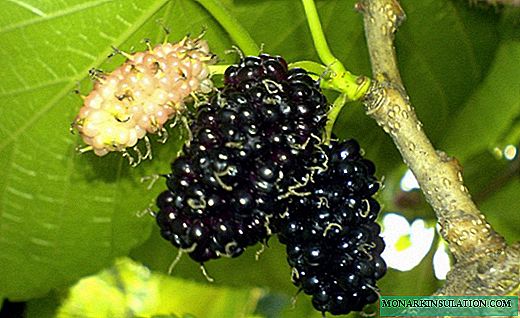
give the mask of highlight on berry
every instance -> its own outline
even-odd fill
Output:
[[[81,153],[92,150],[97,156],[103,156],[111,152],[120,152],[127,157],[132,165],[136,165],[142,160],[151,158],[151,147],[147,134],[159,135],[159,141],[165,142],[168,136],[165,125],[169,120],[181,118],[186,109],[186,103],[189,97],[196,97],[196,94],[207,94],[213,89],[209,67],[215,60],[209,49],[207,42],[199,37],[193,39],[186,37],[176,43],[165,42],[154,47],[148,44],[147,51],[130,54],[118,51],[127,58],[125,63],[110,73],[105,73],[98,70],[92,71],[90,75],[95,81],[93,90],[83,99],[83,105],[71,126],[78,131],[86,146],[80,149]],[[139,140],[144,140],[144,151],[137,147]],[[130,154],[129,149],[133,149],[134,155]]]

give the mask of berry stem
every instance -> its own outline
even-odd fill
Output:
[[[298,68],[302,68],[313,74],[308,74],[311,75],[317,75],[312,77],[316,79],[317,79],[323,75],[327,70],[327,68],[323,65],[317,62],[304,60],[305,61],[299,61],[292,63],[288,64],[289,69]]]
[[[230,36],[240,49],[247,55],[257,55],[260,49],[249,33],[232,14],[229,10],[225,8],[219,0],[193,0],[200,4],[214,17]]]
[[[328,117],[327,122],[325,129],[324,143],[326,144],[330,144],[331,137],[332,135],[332,131],[336,120],[343,107],[348,100],[348,96],[345,94],[341,94],[334,102],[327,116]]]
[[[323,31],[319,16],[315,5],[314,0],[302,0],[302,1],[309,26],[316,50],[321,60],[324,64],[329,66],[331,70],[337,73],[341,73],[346,71],[342,63],[334,56],[329,47]]]
[[[325,76],[322,82],[322,87],[338,91],[346,95],[349,100],[357,100],[363,97],[368,90],[371,81],[367,77],[354,75],[345,69],[344,65],[333,55],[327,43],[322,27],[314,0],[302,0],[303,5],[313,40],[315,48],[321,60],[331,72]]]

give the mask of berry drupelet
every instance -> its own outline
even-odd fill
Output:
[[[298,191],[305,195],[290,197],[288,207],[289,214],[278,220],[279,240],[286,245],[288,263],[292,268],[293,283],[307,294],[312,295],[312,303],[317,310],[337,315],[361,310],[367,303],[372,303],[378,299],[376,281],[386,273],[386,264],[380,256],[384,248],[384,242],[379,235],[380,227],[375,221],[380,209],[379,204],[372,197],[381,185],[374,176],[375,168],[372,162],[362,158],[358,143],[353,140],[343,142],[334,142],[330,145],[320,145],[321,150],[314,153],[313,160],[321,165],[316,169],[307,185]]]
[[[223,256],[236,257],[247,247],[267,240],[271,233],[270,222],[287,210],[287,200],[279,200],[294,187],[308,179],[310,158],[318,142],[326,121],[327,103],[317,84],[303,69],[288,70],[286,62],[281,58],[262,54],[258,57],[246,57],[238,64],[227,69],[224,78],[224,88],[214,93],[208,102],[199,106],[191,128],[193,137],[190,143],[183,148],[183,154],[171,164],[172,172],[167,175],[167,190],[157,198],[158,212],[156,216],[163,237],[182,250],[188,252],[191,258],[200,263]]]

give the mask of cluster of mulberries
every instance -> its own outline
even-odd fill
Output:
[[[361,156],[358,143],[354,139],[339,143],[333,141],[331,145],[321,145],[314,155],[312,160],[323,165],[312,174],[310,183],[299,190],[306,195],[290,197],[287,214],[277,220],[278,236],[281,243],[286,244],[287,258],[292,270],[293,283],[307,294],[312,295],[312,303],[317,310],[334,314],[346,314],[352,311],[360,311],[364,305],[378,300],[376,281],[386,273],[386,264],[380,256],[384,248],[384,242],[379,235],[380,227],[375,221],[380,209],[379,203],[371,197],[379,190],[379,182],[374,176],[375,168],[374,164]]]
[[[201,263],[224,255],[232,257],[240,255],[246,247],[267,240],[270,234],[270,220],[284,213],[287,207],[280,198],[292,191],[292,187],[304,183],[310,170],[309,161],[325,124],[327,103],[316,82],[302,69],[288,70],[286,62],[282,58],[264,55],[257,57],[248,57],[226,71],[223,89],[213,96],[208,103],[198,107],[196,118],[191,126],[193,137],[190,143],[184,147],[183,154],[172,163],[172,171],[167,177],[167,190],[158,197],[157,204],[159,211],[156,216],[163,237],[175,246],[187,251],[192,258]]]
[[[303,69],[289,69],[284,58],[264,54],[242,58],[239,64],[229,67],[224,74],[224,87],[213,91],[208,64],[214,61],[206,42],[200,39],[185,38],[176,44],[165,43],[132,55],[126,54],[127,61],[110,74],[98,74],[92,92],[84,99],[84,103],[73,123],[90,150],[100,157],[115,150],[127,154],[126,148],[133,147],[148,133],[162,135],[166,121],[185,110],[185,99],[194,93],[212,94],[197,109],[190,127],[192,138],[184,147],[182,154],[171,165],[171,172],[165,176],[167,188],[155,199],[159,210],[155,215],[163,237],[200,264],[222,256],[237,257],[248,247],[260,242],[265,243],[272,234],[278,234],[280,242],[285,244],[294,284],[312,297],[313,306],[322,313],[344,314],[361,309],[378,298],[376,281],[386,273],[386,264],[380,256],[384,248],[379,226],[375,222],[381,206],[371,197],[379,190],[379,182],[374,176],[375,168],[372,162],[362,157],[359,146],[354,140],[323,145],[321,138],[327,119],[328,104],[316,81]]]
[[[123,151],[127,148],[135,146],[138,141],[148,133],[152,134],[161,132],[165,123],[180,111],[184,110],[184,101],[191,93],[199,91],[206,92],[211,83],[208,65],[212,60],[207,43],[200,39],[186,38],[176,44],[166,43],[158,45],[145,52],[139,52],[132,55],[127,55],[128,59],[124,64],[109,74],[100,74],[91,93],[84,100],[84,104],[76,118],[74,124],[84,141],[98,156],[103,156],[112,151]]]
[[[213,94],[206,103],[199,106],[191,128],[194,137],[183,149],[183,154],[171,164],[172,172],[166,175],[168,189],[160,194],[156,202],[159,210],[155,216],[163,237],[201,263],[224,256],[237,257],[247,247],[267,240],[271,234],[278,234],[281,242],[287,245],[288,262],[292,268],[294,284],[312,297],[312,303],[317,310],[334,314],[345,314],[353,310],[359,310],[378,299],[376,281],[385,274],[386,266],[380,255],[384,248],[379,226],[375,222],[381,206],[372,198],[381,185],[374,175],[375,168],[372,162],[363,158],[358,143],[352,140],[324,145],[320,139],[325,125],[327,105],[317,83],[303,69],[288,70],[286,62],[280,58],[262,54],[258,57],[246,57],[237,65],[229,67],[225,72],[224,87]]]

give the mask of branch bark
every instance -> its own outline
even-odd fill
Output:
[[[447,243],[457,263],[448,275],[445,286],[436,292],[440,295],[506,295],[518,290],[520,282],[520,243],[508,246],[503,237],[494,230],[474,203],[464,184],[461,168],[457,160],[435,149],[425,133],[406,92],[400,76],[393,43],[395,32],[405,18],[405,14],[397,0],[360,0],[356,7],[364,16],[365,33],[371,60],[374,81],[364,100],[367,114],[373,118],[393,140],[405,162],[415,175],[428,203],[433,207],[441,228],[441,234]]]

